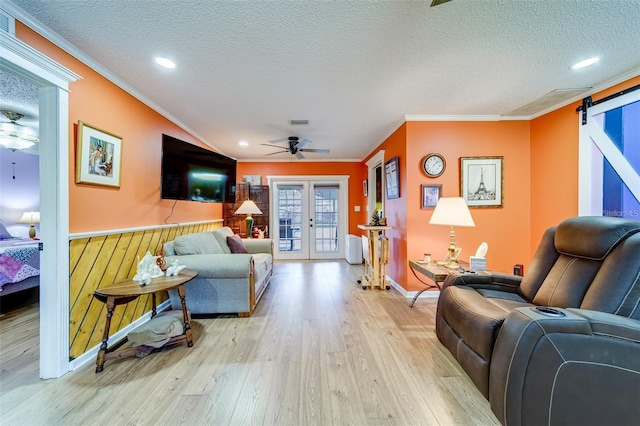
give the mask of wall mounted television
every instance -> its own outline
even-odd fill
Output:
[[[197,146],[167,135],[163,134],[162,139],[161,186],[161,199],[167,199],[219,203],[235,203],[237,160]]]

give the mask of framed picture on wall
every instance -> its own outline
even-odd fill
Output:
[[[366,197],[368,197],[368,179],[364,179],[366,180],[363,180],[363,195]]]
[[[427,185],[423,184],[421,187],[421,209],[431,209],[435,207],[441,195],[442,185]]]
[[[468,207],[502,207],[503,203],[503,156],[497,157],[460,157],[460,193],[467,203]]]
[[[397,156],[384,163],[385,164],[386,198],[389,199],[400,198],[399,175],[399,160]]]
[[[252,186],[260,186],[261,184],[262,178],[261,180],[261,175],[243,175],[243,181],[248,183]]]
[[[115,187],[120,188],[122,148],[122,138],[104,130],[101,130],[79,120],[77,136],[78,134],[76,158],[76,183]]]

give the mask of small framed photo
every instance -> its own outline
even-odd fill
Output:
[[[399,160],[397,156],[385,162],[386,193],[386,199],[391,199],[400,198],[399,165]]]
[[[442,189],[442,185],[430,185],[423,184],[421,187],[421,209],[431,209],[435,208],[440,197]]]
[[[252,186],[260,186],[262,183],[261,175],[243,175],[243,181],[249,183],[251,187]]]
[[[460,193],[469,207],[502,207],[503,203],[503,157],[460,157]]]
[[[364,180],[363,181],[363,195],[366,197],[368,197],[368,180],[366,179]]]
[[[76,183],[115,187],[120,188],[122,148],[122,138],[111,133],[91,126],[79,120],[78,129],[78,135],[76,159]]]

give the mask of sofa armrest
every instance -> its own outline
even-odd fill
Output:
[[[513,293],[517,292],[523,277],[517,275],[486,271],[487,272],[473,273],[468,272],[458,273],[454,273],[447,276],[442,286],[443,291],[447,287],[453,285],[463,285],[472,287],[478,289],[488,289]]]
[[[640,404],[636,403],[640,384],[640,321],[605,313],[575,309],[556,309],[546,312],[549,308],[517,308],[507,316],[498,336],[491,360],[489,388],[489,398],[492,410],[503,424],[513,425],[542,424],[632,424],[640,417]]]
[[[199,278],[239,278],[248,277],[253,271],[253,262],[251,254],[198,254],[194,255],[166,256],[165,260],[169,266],[174,260],[178,260],[179,265],[184,265],[189,269],[197,271]]]
[[[248,252],[251,254],[260,253],[267,253],[273,255],[273,240],[268,238],[258,239],[257,237],[252,239],[243,239]]]

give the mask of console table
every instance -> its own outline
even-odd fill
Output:
[[[367,269],[367,274],[359,277],[358,284],[362,283],[362,288],[374,287],[390,289],[390,282],[386,278],[386,266],[389,262],[389,240],[381,234],[385,231],[393,228],[390,226],[358,225],[358,228],[368,232],[368,250],[369,260],[366,265]],[[377,243],[380,239],[380,245]]]
[[[147,293],[152,295],[152,319],[156,314],[156,302],[155,293],[177,288],[181,300],[184,323],[184,331],[182,335],[171,338],[164,346],[186,341],[188,347],[193,346],[192,333],[186,308],[184,284],[197,276],[197,272],[183,268],[178,275],[169,277],[164,276],[152,279],[150,284],[142,285],[131,279],[119,282],[112,286],[98,289],[94,293],[94,297],[107,305],[106,322],[101,346],[96,359],[96,373],[103,371],[105,360],[134,356],[140,351],[136,348],[128,348],[115,351],[129,339],[124,338],[112,347],[108,347],[109,330],[115,306],[128,303]]]

